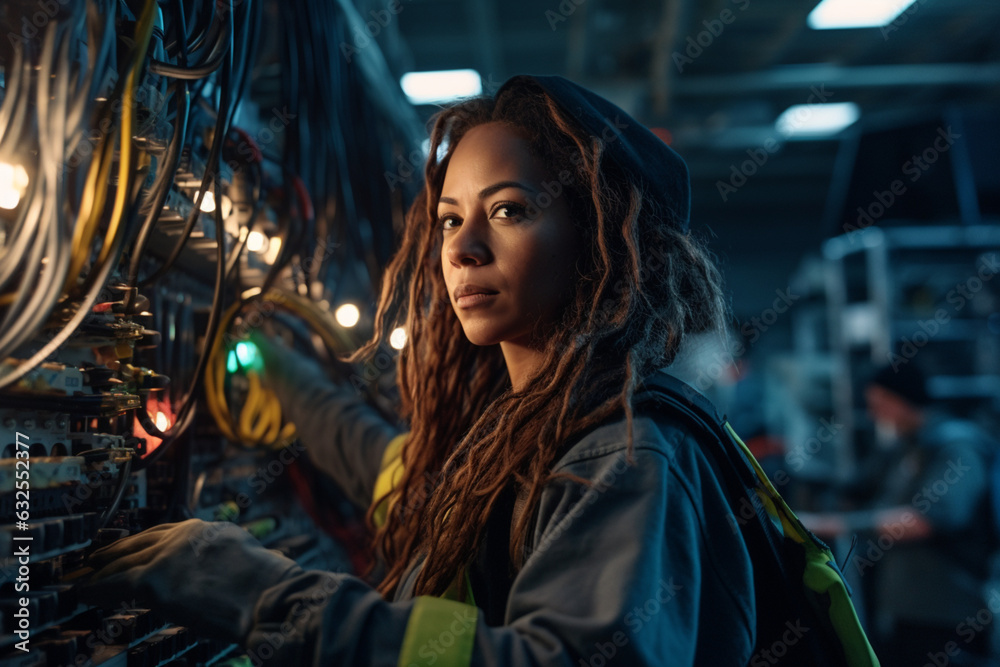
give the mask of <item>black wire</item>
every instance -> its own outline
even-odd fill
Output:
[[[177,447],[176,456],[175,484],[171,500],[166,512],[167,520],[183,520],[194,517],[188,506],[188,500],[191,466],[191,440],[187,439]]]
[[[134,244],[127,281],[130,290],[137,286],[140,264],[153,228],[158,221],[168,194],[173,183],[181,151],[180,148],[186,135],[188,118],[190,110],[190,100],[187,84],[181,82],[177,90],[177,113],[172,136],[154,185],[154,194],[151,205]],[[131,315],[130,309],[126,314]]]
[[[149,71],[155,74],[166,77],[183,80],[195,80],[204,78],[215,72],[226,58],[226,53],[220,51],[208,61],[202,65],[188,68],[154,60],[149,63]]]
[[[213,10],[206,27],[204,21],[200,22],[204,26],[201,31],[187,47],[189,61],[197,58],[202,50],[208,45],[217,43],[219,31],[222,29],[218,14],[215,10],[215,2],[208,2]]]
[[[186,40],[186,29],[182,0],[176,0],[175,4],[180,23],[185,33],[185,39],[180,40],[181,53],[183,60],[181,66],[153,59],[149,63],[149,71],[165,77],[184,80],[196,80],[205,78],[218,69],[226,57],[228,45],[231,41],[232,33],[235,29],[235,22],[231,16],[229,21],[224,21],[224,29],[221,33],[216,30],[215,38],[212,49],[206,61],[196,65],[188,66],[189,55]],[[213,16],[213,27],[217,24],[218,13]],[[231,5],[228,11],[232,12]]]
[[[250,221],[247,229],[247,233],[236,245],[230,253],[230,255],[226,262],[225,279],[227,283],[231,280],[234,273],[239,264],[240,257],[247,244],[250,232],[253,228],[254,222],[260,209],[259,200],[254,202],[250,216]]]
[[[211,182],[218,180],[218,167],[213,171],[212,165],[217,165],[223,142],[228,131],[228,113],[219,113],[216,118],[213,139],[201,184],[193,201],[193,205],[179,239],[164,263],[149,276],[139,282],[139,286],[148,286],[164,275],[179,257],[195,226],[200,213],[200,205]],[[229,88],[229,77],[232,65],[230,57],[223,69],[222,75],[223,87]],[[221,210],[222,200],[216,200],[216,211]],[[226,52],[231,55],[232,39]],[[228,14],[232,20],[232,9]],[[225,93],[228,102],[228,89]]]
[[[187,65],[189,62],[189,56],[186,14],[183,0],[174,0],[175,14],[179,35],[179,45],[180,49],[179,58],[182,65]]]
[[[98,530],[103,529],[118,510],[130,480],[132,465],[131,455],[122,466],[119,475],[118,485],[114,496],[111,503],[99,519],[98,524]]]
[[[292,220],[291,215],[282,218],[283,223],[279,230],[278,237],[281,244],[278,256],[270,268],[261,287],[261,294],[266,294],[271,288],[278,275],[289,263],[293,255],[293,238],[291,234]]]
[[[237,62],[239,66],[238,73],[235,78],[236,84],[236,91],[232,103],[234,111],[243,98],[247,82],[251,78],[247,75],[251,70],[251,54],[257,53],[259,31],[261,14],[260,3],[247,0],[243,18],[243,31],[244,37],[241,41],[240,54]]]
[[[217,203],[215,210],[216,252],[216,274],[213,298],[205,334],[205,346],[198,360],[188,393],[177,416],[177,421],[166,433],[152,425],[162,439],[161,444],[150,454],[139,460],[136,466],[137,470],[145,469],[160,459],[169,448],[184,432],[192,421],[196,403],[195,399],[211,353],[211,349],[222,315],[225,262],[226,258],[224,221],[221,212],[221,195],[218,178],[213,178],[214,193]],[[221,86],[222,101],[227,105],[225,112],[220,112],[217,119],[224,125],[228,123],[232,110],[230,106],[230,76],[232,68],[231,57],[223,64]],[[221,144],[220,133],[213,138],[213,149],[210,153],[210,159],[206,164],[206,176],[211,175],[213,165],[218,168],[218,149]],[[223,127],[217,130],[224,134],[227,130]],[[140,409],[145,412],[144,406]]]
[[[226,23],[227,29],[220,36],[216,46],[213,50],[214,55],[210,55],[209,59],[199,65],[188,67],[175,65],[154,59],[150,60],[148,68],[150,72],[166,77],[185,80],[193,80],[205,78],[217,70],[226,59],[228,52],[228,47],[218,45],[230,42],[232,19]]]
[[[148,395],[142,397],[141,406],[136,409],[136,416],[144,431],[149,435],[163,440],[174,436],[186,429],[186,425],[177,428],[176,431],[172,428],[168,428],[168,432],[165,432],[156,425],[149,413],[147,405],[148,399]],[[180,423],[179,419],[175,426]]]

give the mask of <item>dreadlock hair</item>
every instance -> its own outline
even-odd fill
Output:
[[[637,182],[604,157],[604,141],[585,130],[530,79],[505,87],[498,97],[476,97],[442,110],[434,118],[424,185],[407,214],[401,246],[385,270],[372,339],[352,356],[352,360],[368,357],[381,346],[403,312],[408,341],[398,358],[397,376],[401,397],[401,415],[411,426],[401,454],[404,471],[398,485],[369,509],[368,522],[375,531],[374,547],[387,568],[377,590],[390,598],[415,557],[425,558],[413,594],[440,595],[459,579],[474,557],[484,525],[505,490],[512,488],[528,500],[511,530],[510,557],[516,568],[523,563],[531,516],[545,484],[556,477],[551,471],[562,443],[623,412],[628,426],[628,452],[632,453],[632,397],[639,380],[672,362],[685,336],[719,328],[725,313],[720,276],[704,247],[674,225],[675,211],[654,209]],[[550,175],[571,172],[563,194],[584,248],[577,264],[582,274],[557,326],[546,332],[544,361],[531,381],[520,392],[512,389],[499,345],[474,346],[466,337],[449,300],[441,265],[441,233],[436,212],[446,169],[457,144],[471,128],[496,121],[517,130]],[[374,507],[388,501],[390,509],[384,526],[374,529]]]

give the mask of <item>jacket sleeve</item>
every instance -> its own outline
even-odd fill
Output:
[[[283,413],[289,421],[295,424],[299,439],[305,447],[309,457],[317,467],[334,481],[351,501],[360,508],[367,508],[371,502],[375,481],[381,467],[383,455],[391,440],[403,431],[388,421],[351,386],[344,384],[334,384],[316,365],[300,355],[289,350],[270,349],[268,355],[268,382],[278,397]]]
[[[957,439],[943,444],[932,451],[929,461],[922,474],[920,488],[911,499],[912,506],[929,520],[935,529],[944,533],[969,529],[978,520],[977,511],[988,491],[989,462],[982,454],[979,445],[970,439]]]
[[[749,561],[724,516],[707,517],[714,505],[700,503],[701,483],[678,474],[662,450],[637,445],[631,466],[620,444],[565,464],[563,471],[584,476],[594,483],[589,489],[569,480],[548,485],[539,507],[530,555],[514,580],[503,626],[487,627],[475,606],[422,596],[407,601],[387,602],[360,580],[345,574],[308,572],[267,590],[255,608],[255,626],[247,644],[252,657],[264,651],[280,656],[279,664],[322,665],[451,665],[502,666],[606,664],[632,665],[746,664],[750,656],[754,618],[748,600]],[[704,653],[705,637],[715,642],[715,654]]]

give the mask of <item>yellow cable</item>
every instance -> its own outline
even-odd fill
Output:
[[[109,150],[109,146],[113,145],[114,139],[104,136],[101,141],[90,164],[85,182],[85,187],[73,236],[71,261],[63,291],[68,291],[75,283],[84,264],[89,256],[91,244],[96,233],[107,190],[107,173],[110,168],[113,151]]]
[[[124,90],[121,117],[119,174],[119,185],[116,189],[115,203],[105,238],[98,257],[97,265],[101,266],[108,260],[123,217],[129,193],[127,174],[131,174],[132,167],[133,121],[135,94],[142,63],[146,55],[154,25],[157,8],[157,0],[146,0],[136,31],[136,42],[137,46],[133,63],[128,73]]]
[[[247,370],[248,388],[244,403],[236,420],[229,409],[225,392],[226,365],[229,352],[224,344],[227,332],[243,303],[237,303],[227,309],[223,315],[218,332],[211,344],[209,361],[205,381],[206,399],[209,409],[223,436],[229,440],[248,446],[264,446],[279,449],[291,443],[296,437],[295,424],[288,423],[282,424],[282,413],[279,400],[272,390],[263,385],[258,374],[252,370]],[[302,318],[312,330],[322,338],[325,344],[333,350],[342,350],[351,342],[337,335],[340,329],[329,312],[321,309],[314,303],[295,294],[272,290],[260,298],[264,301],[278,304]]]
[[[119,181],[112,213],[96,265],[101,266],[108,260],[121,224],[129,192],[127,176],[132,170],[132,134],[135,98],[139,72],[146,55],[155,22],[157,7],[156,0],[147,0],[137,24],[135,35],[136,50],[127,74],[122,99],[121,124],[112,133],[110,137],[104,137],[95,153],[85,181],[85,188],[73,236],[71,261],[64,288],[67,293],[76,285],[80,272],[90,255],[92,244],[104,211],[115,140],[120,143]]]
[[[206,387],[206,397],[209,409],[217,425],[225,438],[234,442],[238,442],[239,438],[232,424],[232,420],[226,407],[224,387],[226,368],[226,361],[223,344],[227,330],[240,305],[237,303],[227,309],[222,317],[218,331],[209,351],[210,355],[205,379]]]
[[[240,412],[239,424],[240,428],[241,441],[251,445],[259,444],[266,428],[262,407],[262,392],[259,378],[256,372],[248,370],[246,374],[249,385],[246,400]]]
[[[262,385],[259,375],[251,370],[247,372],[248,392],[238,418],[234,420],[228,406],[225,394],[226,361],[229,353],[224,343],[227,331],[242,304],[237,303],[227,309],[223,315],[219,330],[212,344],[205,381],[206,399],[210,411],[224,437],[228,440],[248,446],[266,446],[277,449],[288,445],[296,438],[296,432],[293,424],[282,424],[282,413],[276,394]]]

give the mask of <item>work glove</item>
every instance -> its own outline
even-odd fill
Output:
[[[116,609],[124,602],[128,605],[151,609],[171,622],[191,628],[200,635],[243,645],[252,628],[254,608],[265,590],[304,571],[293,560],[265,547],[245,530],[234,524],[190,519],[180,523],[162,524],[115,542],[92,553],[87,562],[95,571],[80,588],[80,596],[86,602]]]

